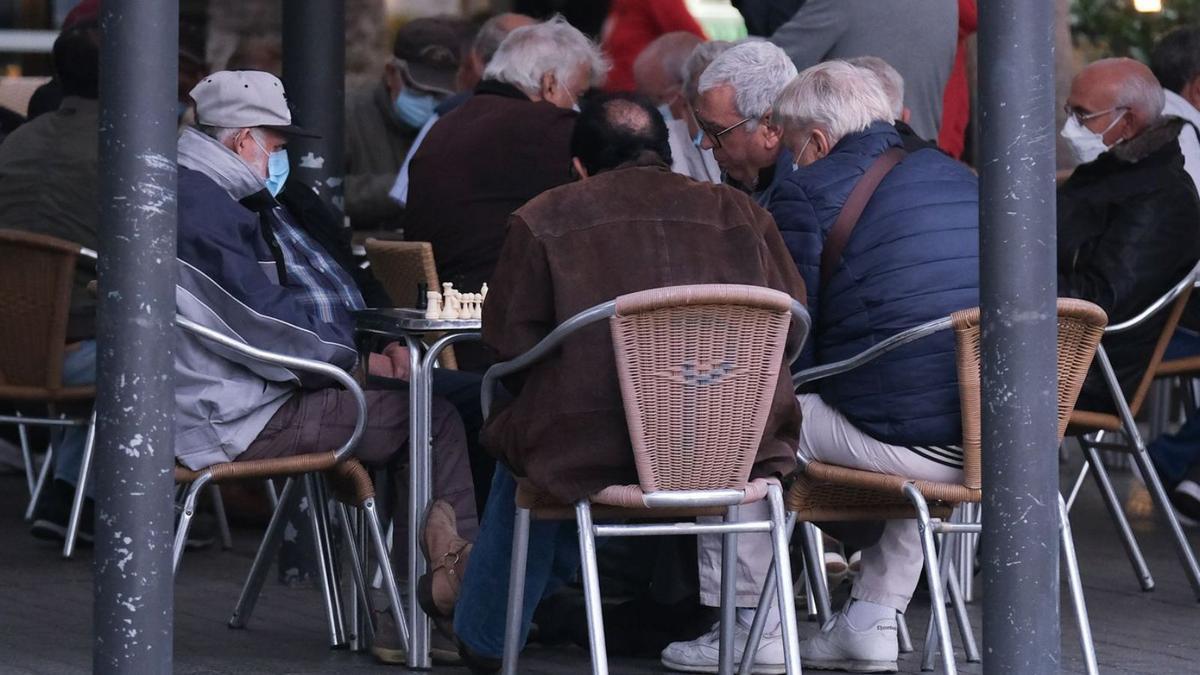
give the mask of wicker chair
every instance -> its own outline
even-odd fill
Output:
[[[1119,334],[1141,326],[1164,310],[1169,313],[1145,371],[1130,400],[1126,400],[1103,345],[1096,351],[1095,364],[1103,375],[1118,414],[1077,409],[1071,417],[1067,435],[1077,437],[1085,454],[1086,462],[1075,482],[1068,501],[1068,508],[1072,505],[1087,473],[1093,474],[1110,514],[1114,520],[1142,590],[1151,591],[1155,583],[1098,451],[1105,450],[1129,453],[1141,475],[1155,507],[1165,522],[1196,598],[1200,600],[1200,568],[1148,453],[1135,419],[1146,400],[1154,379],[1160,371],[1162,357],[1192,292],[1200,266],[1139,314],[1125,321],[1105,328],[1105,336]],[[1115,443],[1103,440],[1108,433],[1124,437],[1125,442]]]
[[[845,361],[816,367],[796,375],[797,385],[831,377],[859,367],[892,350],[952,327],[955,333],[963,432],[964,474],[962,484],[946,484],[848,468],[815,461],[807,463],[787,494],[788,510],[807,527],[816,522],[917,518],[920,531],[933,612],[923,668],[932,671],[937,645],[940,641],[944,672],[957,672],[942,589],[948,586],[952,596],[958,596],[958,584],[948,555],[938,556],[934,535],[959,536],[979,531],[978,524],[934,522],[934,516],[945,518],[959,504],[979,502],[982,497],[980,387],[980,311],[975,308],[905,331]],[[1107,321],[1103,311],[1092,303],[1070,299],[1058,300],[1058,430],[1060,441]],[[1085,659],[1090,673],[1096,672],[1094,652],[1065,504],[1060,499],[1061,541]],[[806,546],[805,554],[809,585],[821,597],[823,620],[828,618],[828,593],[820,576],[821,562],[812,546]],[[954,597],[957,619],[970,661],[978,659],[962,599]],[[751,644],[756,644],[762,630],[760,610],[751,631]],[[743,673],[756,650],[747,648]]]
[[[367,239],[364,245],[373,273],[397,307],[413,307],[418,284],[424,283],[432,291],[439,290],[439,281],[432,246],[429,242],[416,242]],[[438,359],[442,367],[456,370],[458,366],[452,345],[444,349]]]
[[[285,529],[286,516],[302,495],[297,486],[302,479],[319,563],[317,572],[326,605],[331,644],[338,647],[347,643],[327,506],[326,481],[332,489],[332,496],[338,501],[337,514],[344,532],[355,534],[346,538],[357,602],[369,611],[370,603],[366,575],[365,542],[369,538],[376,554],[401,644],[407,649],[409,634],[384,535],[377,515],[373,485],[366,469],[351,455],[366,427],[367,403],[362,390],[352,376],[331,364],[267,352],[178,316],[176,325],[196,338],[209,341],[263,363],[325,375],[352,393],[358,406],[354,433],[339,448],[329,451],[274,459],[219,463],[196,472],[177,465],[175,472],[176,483],[185,489],[182,499],[180,518],[174,541],[174,568],[177,573],[198,496],[203,487],[234,481],[287,478],[229,624],[233,628],[245,628]],[[375,634],[370,611],[352,613],[356,623],[365,620],[365,628]],[[361,508],[361,518],[352,517],[345,505]],[[352,635],[362,637],[364,626],[355,625]]]
[[[26,430],[27,426],[87,426],[85,456],[89,454],[94,441],[94,386],[66,386],[62,382],[68,315],[76,266],[80,257],[95,257],[94,253],[76,244],[49,236],[13,230],[0,230],[0,316],[5,317],[0,323],[0,402],[11,404],[14,415],[0,415],[0,423],[17,425],[31,497],[25,519],[31,519],[53,464],[54,447],[48,448],[41,470],[35,472],[32,454]],[[84,493],[82,477],[71,512],[63,556],[69,558],[73,553]],[[31,404],[46,410],[46,417],[26,417],[19,407]]]
[[[784,627],[788,674],[801,672],[781,487],[774,478],[748,481],[785,355],[784,345],[790,324],[804,339],[810,326],[805,308],[784,293],[751,286],[712,285],[671,287],[634,293],[585,311],[564,322],[534,348],[514,360],[492,366],[483,379],[483,410],[487,416],[496,379],[525,369],[553,351],[579,329],[609,318],[623,399],[639,484],[610,486],[573,505],[559,503],[527,483],[518,486],[503,673],[516,674],[530,518],[578,520],[593,673],[608,673],[595,554],[595,537],[723,533],[721,672],[732,672],[735,532],[762,532],[771,534]],[[690,518],[725,513],[726,523],[595,525],[592,518]],[[740,506],[767,498],[772,519],[728,525]]]

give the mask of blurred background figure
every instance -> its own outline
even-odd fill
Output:
[[[656,105],[667,126],[672,158],[672,170],[700,181],[720,183],[720,172],[712,153],[703,151],[696,142],[688,121],[692,116],[684,90],[687,60],[703,41],[692,33],[677,31],[658,38],[643,50],[634,63],[634,76],[638,91]]]
[[[688,32],[702,40],[706,38],[704,31],[689,11],[684,0],[613,0],[612,8],[603,28],[601,46],[613,64],[606,85],[608,91],[633,91],[636,86],[634,75],[634,61],[649,44],[662,35],[678,31]]]

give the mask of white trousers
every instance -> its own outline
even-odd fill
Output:
[[[904,447],[885,444],[860,431],[816,394],[798,395],[803,417],[799,453],[805,458],[853,468],[940,482],[956,482],[962,479],[962,470],[929,460]],[[888,520],[878,543],[862,550],[861,572],[852,589],[853,598],[895,608],[902,612],[906,609],[920,577],[924,562],[916,520]],[[738,534],[736,605],[740,607],[756,607],[771,559],[771,547],[768,534]],[[720,605],[721,539],[720,535],[703,535],[698,538],[700,597],[702,604],[715,607]],[[766,520],[770,516],[766,500],[740,508],[739,520]]]

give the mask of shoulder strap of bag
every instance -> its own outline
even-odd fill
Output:
[[[828,283],[841,259],[843,251],[867,204],[884,178],[907,154],[901,147],[893,147],[883,153],[866,171],[852,190],[823,244],[820,266],[820,279],[822,289]]]

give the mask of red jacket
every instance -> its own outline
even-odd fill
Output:
[[[977,31],[978,15],[976,0],[958,0],[959,10],[959,26],[957,50],[954,64],[944,92],[943,115],[938,140],[939,147],[955,158],[961,158],[965,147],[965,136],[970,117],[970,96],[966,65],[966,40]]]
[[[642,50],[655,39],[667,33],[678,31],[686,31],[706,39],[703,29],[687,10],[684,0],[614,0],[602,33],[602,48],[612,61],[612,69],[609,74],[605,88],[609,91],[631,91],[635,89],[633,74],[633,63]]]

